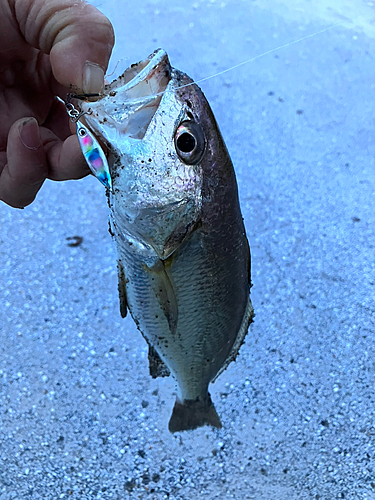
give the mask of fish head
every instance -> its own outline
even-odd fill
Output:
[[[146,60],[131,66],[117,79],[106,87],[103,96],[95,102],[86,102],[82,105],[86,123],[93,133],[107,148],[112,187],[109,201],[114,229],[120,237],[130,237],[152,247],[160,259],[164,260],[170,256],[199,224],[202,203],[203,163],[212,152],[214,146],[208,138],[216,124],[208,104],[200,90],[187,75],[171,67],[166,53],[160,49],[149,56]]]

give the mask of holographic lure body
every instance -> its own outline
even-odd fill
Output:
[[[98,142],[88,128],[79,121],[77,121],[76,126],[77,134],[82,152],[89,167],[92,172],[105,187],[112,189],[112,186],[108,163],[104,153]]]
[[[72,98],[83,100],[90,97],[98,97],[100,94],[84,94],[82,95],[68,94],[65,102],[64,103],[68,114],[72,122],[76,124],[76,130],[81,150],[89,167],[92,172],[104,186],[110,190],[112,190],[112,185],[108,162],[104,153],[98,141],[88,127],[87,127],[80,121],[83,115],[88,113],[79,109],[75,108],[71,101]]]

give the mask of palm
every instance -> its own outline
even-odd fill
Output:
[[[90,172],[81,154],[77,138],[70,128],[70,122],[63,104],[57,100],[56,96],[64,97],[71,88],[82,91],[82,87],[97,87],[99,81],[103,82],[103,69],[107,66],[114,40],[112,27],[108,20],[91,5],[73,0],[0,0],[1,37],[0,58],[0,199],[15,207],[24,207],[32,201],[46,178],[57,180],[78,179]],[[94,80],[83,76],[87,61],[97,69]],[[29,144],[24,142],[22,133],[34,138]]]
[[[3,149],[6,143],[6,136],[10,127],[16,120],[25,116],[33,116],[37,119],[39,123],[44,123],[50,110],[53,100],[53,94],[51,90],[48,74],[50,72],[48,56],[36,54],[40,52],[33,48],[34,53],[32,59],[26,62],[16,57],[6,69],[0,60],[0,113],[3,118],[0,124],[0,148]],[[38,64],[39,68],[35,69]]]
[[[62,141],[70,135],[69,121],[64,109],[56,100],[55,95],[59,92],[62,96],[66,91],[63,86],[58,84],[52,74],[49,56],[27,44],[20,33],[15,33],[10,22],[8,27],[5,19],[5,34],[6,46],[1,48],[0,71],[0,115],[2,119],[0,123],[0,173],[6,162],[6,150],[8,131],[14,122],[23,117],[33,116],[44,129],[42,133],[43,139],[52,140],[54,135]],[[55,178],[55,173],[50,171],[51,178]]]

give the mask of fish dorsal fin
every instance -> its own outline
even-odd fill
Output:
[[[249,327],[252,321],[254,316],[254,312],[250,297],[248,299],[248,303],[246,307],[242,322],[235,341],[229,354],[223,365],[215,376],[212,382],[216,382],[215,381],[221,373],[223,373],[230,363],[235,360],[238,354],[240,348],[243,343],[247,333]],[[246,246],[247,250],[247,268],[248,282],[250,288],[251,286],[251,262],[250,247],[247,238],[245,237]]]
[[[211,382],[215,382],[218,377],[222,374],[231,362],[235,360],[238,354],[240,348],[243,343],[245,338],[248,331],[249,326],[252,322],[254,316],[254,312],[250,297],[249,297],[247,306],[246,307],[242,322],[235,341],[229,354],[224,363],[220,369]]]
[[[251,259],[250,246],[247,238],[245,234],[245,242],[247,249],[247,265],[248,283],[251,288]]]

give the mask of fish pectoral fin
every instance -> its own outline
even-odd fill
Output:
[[[128,306],[127,304],[126,285],[126,281],[124,269],[120,260],[118,260],[118,288],[120,304],[120,313],[123,319],[124,318],[125,318],[127,314],[127,310]]]
[[[177,400],[174,406],[172,414],[169,423],[169,431],[172,433],[185,430],[192,430],[205,425],[210,425],[217,428],[221,428],[222,426],[220,419],[213,404],[209,392],[204,399],[198,398],[195,400],[185,400],[181,402]]]
[[[167,272],[166,268],[168,264],[168,258],[166,262],[160,260],[150,268],[146,266],[148,272],[151,278],[151,285],[160,306],[168,322],[169,328],[172,334],[175,334],[177,328],[178,314],[178,305],[176,295],[172,284]]]
[[[162,377],[166,377],[170,375],[170,371],[163,361],[161,359],[156,350],[149,344],[148,361],[149,359],[149,371],[152,378]]]
[[[176,252],[183,243],[198,229],[202,226],[202,222],[200,218],[188,224],[184,222],[175,228],[175,229],[169,236],[164,243],[163,250],[163,255],[165,256],[166,260]]]

